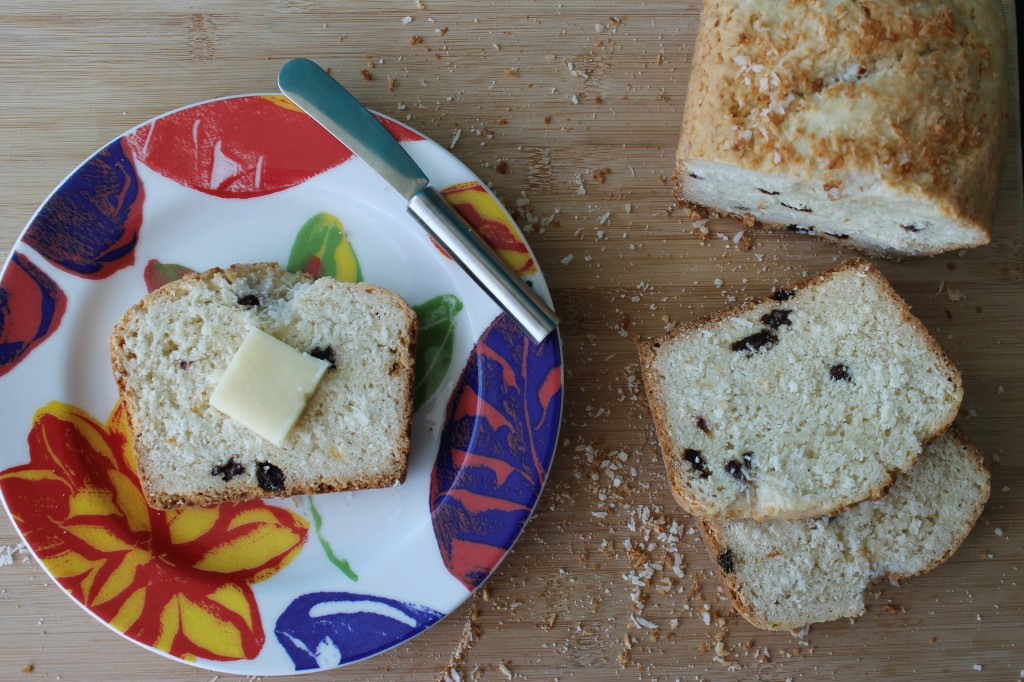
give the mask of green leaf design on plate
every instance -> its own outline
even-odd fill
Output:
[[[182,278],[185,275],[196,271],[180,264],[166,264],[152,258],[146,265],[143,274],[146,287],[148,292],[152,292],[164,285]]]
[[[322,524],[323,520],[314,502],[313,498],[310,494],[307,499],[316,535],[329,561],[342,571],[344,575],[353,581],[358,581],[358,576],[351,568],[347,560],[338,557],[321,533]]]
[[[329,276],[341,281],[360,282],[363,278],[358,259],[339,219],[331,214],[321,212],[310,218],[298,231],[288,259],[287,269],[292,272],[306,272],[315,277]]]
[[[461,300],[453,294],[442,294],[412,308],[418,316],[419,327],[415,363],[414,411],[423,405],[437,390],[445,377],[452,360],[456,328],[455,318],[464,306]]]

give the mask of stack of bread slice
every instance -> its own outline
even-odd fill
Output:
[[[900,578],[926,572],[946,560],[969,533],[989,496],[989,476],[980,455],[953,424],[964,392],[959,371],[878,270],[864,261],[852,260],[827,273],[773,292],[769,298],[725,310],[640,344],[640,353],[645,385],[673,493],[683,507],[698,517],[715,567],[737,609],[754,625],[768,629],[796,629],[813,623],[863,614],[863,588],[882,577]]]

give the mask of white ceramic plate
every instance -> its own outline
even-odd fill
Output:
[[[404,200],[358,159],[281,96],[242,96],[206,102],[168,113],[130,131],[89,158],[58,187],[25,228],[0,277],[0,486],[5,506],[34,555],[72,598],[102,622],[141,645],[213,670],[250,675],[273,675],[345,665],[406,641],[454,610],[492,572],[520,533],[538,499],[556,447],[562,400],[561,351],[557,334],[535,346],[434,243],[405,211]],[[193,269],[272,260],[322,276],[365,280],[395,291],[416,308],[421,322],[416,404],[408,480],[399,488],[226,505],[173,512],[153,511],[143,501],[106,348],[110,331],[123,312],[152,289]],[[477,178],[444,149],[397,122],[384,122],[450,201],[545,299],[551,299],[519,228]]]

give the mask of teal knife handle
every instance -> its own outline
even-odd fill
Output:
[[[278,76],[279,89],[300,108],[346,145],[353,152],[379,174],[408,201],[417,192],[428,185],[428,181],[423,171],[369,110],[364,107],[352,94],[313,61],[306,59],[295,59],[285,63]]]

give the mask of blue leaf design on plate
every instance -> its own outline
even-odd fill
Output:
[[[297,670],[330,668],[360,660],[396,645],[431,626],[443,617],[443,613],[421,606],[388,598],[345,592],[318,592],[303,595],[294,600],[280,616],[275,626],[275,635],[294,663]]]
[[[558,334],[552,334],[538,346],[531,341],[507,314],[498,316],[475,344],[450,400],[432,478],[430,505],[437,542],[447,569],[471,591],[488,576],[518,536],[540,494],[555,449],[561,414],[562,373]]]
[[[65,181],[42,207],[24,235],[24,240],[57,267],[75,275],[91,279],[102,279],[134,262],[134,252],[142,222],[144,191],[133,165],[123,149],[122,139],[118,139],[91,157],[71,176]]]

